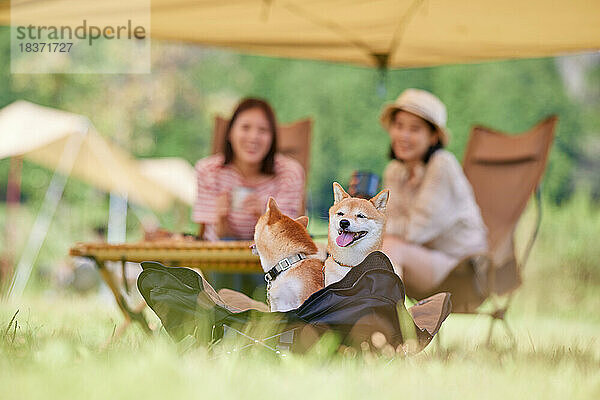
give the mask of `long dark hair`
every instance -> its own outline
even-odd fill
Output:
[[[432,156],[436,151],[444,148],[444,147],[441,141],[438,136],[437,142],[429,147],[425,153],[422,159],[423,163],[427,164]],[[391,144],[390,145],[389,158],[397,160],[403,163],[403,160],[397,157],[395,153]],[[432,133],[437,131],[437,127],[429,121],[421,118],[428,126]],[[392,114],[390,119],[393,121],[396,115],[400,110],[396,109]]]
[[[235,110],[227,126],[224,138],[224,165],[231,163],[234,158],[234,153],[230,138],[231,130],[238,116],[243,112],[250,109],[257,108],[262,110],[267,118],[272,136],[271,146],[268,152],[262,162],[261,169],[261,173],[271,175],[275,174],[274,167],[274,162],[277,143],[277,127],[275,115],[270,105],[264,100],[256,98],[245,98],[240,101]]]

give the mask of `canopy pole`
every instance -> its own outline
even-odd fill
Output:
[[[386,68],[380,68],[378,71],[378,75],[377,94],[381,99],[385,99],[387,92],[387,83],[388,69]]]
[[[374,53],[370,55],[375,59],[377,65],[378,73],[377,93],[380,98],[385,98],[387,91],[387,79],[389,67],[390,53]]]
[[[66,183],[74,164],[84,139],[89,130],[89,124],[85,130],[81,131],[70,136],[64,148],[58,165],[54,172],[52,179],[47,190],[40,210],[37,216],[18,264],[10,287],[8,293],[8,297],[20,297],[24,290],[32,272],[34,264],[46,237],[55,212],[59,202],[62,197]]]
[[[127,199],[127,194],[119,195],[113,192],[110,192],[109,197],[109,214],[107,234],[107,242],[112,244],[123,243],[126,241]]]
[[[149,227],[153,228],[160,226],[160,220],[152,210],[148,208],[142,210],[141,208],[137,206],[133,203],[129,203],[129,208],[133,213],[133,214],[141,224],[144,231]]]

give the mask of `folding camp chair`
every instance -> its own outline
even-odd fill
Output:
[[[514,337],[504,317],[511,302],[513,293],[521,284],[521,275],[535,240],[541,221],[541,201],[540,182],[545,169],[558,117],[550,116],[539,123],[527,132],[517,135],[509,135],[480,126],[473,127],[463,161],[464,171],[473,188],[476,200],[481,210],[482,216],[488,232],[490,266],[487,275],[487,282],[477,282],[473,267],[476,258],[469,259],[459,265],[435,291],[444,291],[452,293],[453,312],[464,313],[483,313],[477,309],[489,297],[494,309],[487,314],[492,317],[487,341],[490,342],[495,321],[502,321],[509,336]],[[528,199],[534,194],[537,211],[534,229],[521,257],[517,258],[514,245],[514,233],[520,217],[526,206]],[[417,292],[408,286],[406,291],[411,297],[422,298],[430,294]],[[501,302],[503,295],[506,299]]]
[[[423,300],[407,310],[404,306],[405,292],[403,283],[394,271],[391,262],[385,254],[377,251],[370,254],[341,280],[314,293],[298,308],[285,312],[267,312],[250,299],[241,294],[226,297],[214,290],[202,276],[189,268],[167,267],[157,262],[141,262],[143,270],[136,283],[141,294],[160,319],[165,329],[173,339],[179,342],[192,335],[192,342],[207,345],[229,335],[237,341],[236,351],[258,346],[278,353],[282,350],[303,352],[312,346],[320,335],[328,331],[336,333],[345,345],[361,347],[372,340],[373,334],[383,335],[394,352],[400,345],[406,355],[420,351],[428,345],[451,310],[450,294],[440,293]]]

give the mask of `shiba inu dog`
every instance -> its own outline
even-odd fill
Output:
[[[334,204],[329,210],[329,222],[327,256],[324,269],[325,285],[332,284],[340,280],[349,272],[351,267],[355,266],[362,262],[368,254],[381,248],[386,219],[385,212],[389,196],[389,190],[384,190],[369,200],[351,197],[338,183],[333,182]]]
[[[267,295],[271,311],[288,311],[299,307],[310,295],[323,287],[323,261],[319,259],[318,250],[307,231],[308,217],[302,216],[295,220],[283,214],[279,209],[274,199],[269,197],[266,212],[259,219],[255,228],[253,252],[259,255],[267,283]]]

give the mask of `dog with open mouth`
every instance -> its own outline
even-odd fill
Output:
[[[334,203],[329,210],[329,228],[328,235],[327,256],[324,266],[324,278],[326,286],[341,280],[350,270],[354,266],[360,264],[368,254],[381,248],[386,219],[385,212],[389,196],[389,190],[383,190],[369,200],[352,197],[335,181],[333,185]]]

